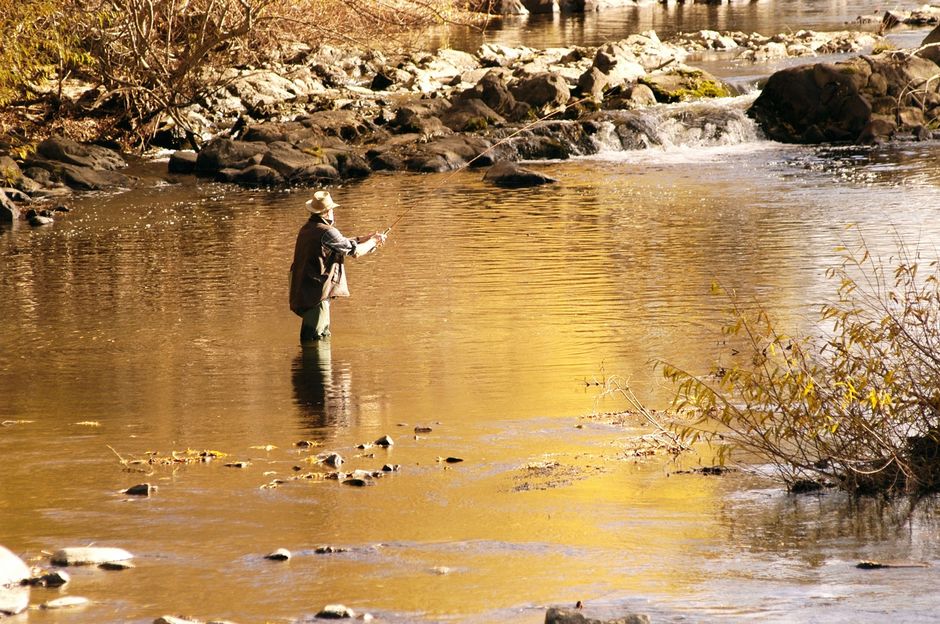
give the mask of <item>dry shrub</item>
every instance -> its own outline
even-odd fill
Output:
[[[807,481],[828,482],[854,493],[909,493],[917,495],[940,491],[940,272],[936,261],[926,263],[901,244],[899,253],[885,263],[872,258],[863,242],[853,251],[843,249],[844,261],[828,274],[838,285],[835,301],[823,305],[817,335],[799,338],[781,332],[761,306],[746,306],[730,291],[732,322],[724,331],[736,343],[738,365],[715,368],[710,375],[699,376],[666,364],[664,374],[678,385],[677,404],[689,417],[676,428],[683,441],[689,444],[703,440],[716,446],[725,460],[732,451],[745,451],[773,464],[788,486],[805,485]]]

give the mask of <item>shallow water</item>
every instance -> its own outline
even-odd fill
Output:
[[[642,611],[660,622],[857,622],[891,617],[904,622],[933,621],[939,552],[935,513],[918,513],[904,523],[869,501],[853,507],[836,496],[790,498],[761,476],[676,474],[684,465],[629,456],[630,438],[649,431],[639,423],[617,426],[583,416],[628,406],[598,399],[597,379],[621,374],[645,403],[663,408],[671,394],[651,365],[661,359],[701,371],[726,355],[718,333],[727,303],[709,294],[714,281],[758,299],[787,325],[811,331],[819,304],[835,290],[823,273],[838,260],[837,244],[855,241],[855,223],[875,254],[890,256],[898,238],[935,256],[940,241],[938,143],[843,149],[783,146],[743,135],[723,145],[680,133],[662,147],[531,165],[559,179],[559,184],[534,190],[494,190],[474,170],[434,176],[380,175],[337,190],[339,227],[351,235],[382,229],[407,210],[383,251],[350,264],[351,299],[336,303],[330,349],[303,353],[297,344],[298,322],[286,308],[287,271],[297,230],[305,219],[301,193],[249,192],[162,176],[163,164],[140,167],[141,189],[76,199],[72,213],[46,228],[15,227],[0,234],[0,421],[27,421],[0,426],[0,543],[25,556],[86,543],[125,547],[137,555],[138,568],[122,573],[78,568],[64,591],[32,590],[35,604],[62,593],[91,597],[93,604],[71,612],[29,612],[30,623],[149,622],[167,612],[250,623],[298,621],[337,601],[390,622],[542,622],[545,606],[585,601],[592,616]],[[271,490],[260,486],[293,476],[306,457],[324,450],[340,451],[351,469],[399,463],[403,469],[362,490],[328,481],[291,481]],[[222,450],[230,457],[213,463],[154,468],[152,474],[125,472],[119,460],[190,449]],[[927,561],[932,568],[864,572],[853,567],[861,559]],[[118,491],[143,480],[160,486],[149,499],[130,500]],[[261,557],[279,546],[294,552],[291,562],[274,564]],[[391,449],[355,449],[385,434],[396,440]],[[347,553],[315,554],[320,544],[348,548]],[[245,470],[222,466],[230,460],[252,460]],[[300,439],[320,444],[310,451],[293,446]],[[416,424],[434,430],[415,437]]]

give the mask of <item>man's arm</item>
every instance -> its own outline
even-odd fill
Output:
[[[324,235],[322,239],[322,244],[334,251],[341,254],[357,257],[373,252],[377,247],[385,241],[386,235],[382,233],[377,233],[367,236],[352,238],[346,238],[335,228],[331,228]]]

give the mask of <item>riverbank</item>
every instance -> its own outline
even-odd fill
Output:
[[[747,63],[857,52],[881,45],[879,37],[863,32],[818,33],[806,31],[770,37],[734,32],[701,31],[663,42],[653,31],[595,48],[575,47],[545,50],[489,44],[472,54],[452,50],[396,56],[329,47],[314,50],[298,47],[289,63],[261,68],[230,70],[216,79],[227,87],[205,102],[188,107],[178,119],[167,119],[153,131],[152,145],[173,151],[168,168],[170,174],[195,174],[248,187],[290,187],[332,184],[365,177],[376,171],[446,172],[469,165],[486,166],[500,160],[558,159],[594,153],[602,147],[595,135],[618,136],[624,150],[657,143],[655,127],[638,127],[629,113],[662,104],[733,95],[737,89],[687,62],[706,52],[728,55]],[[25,217],[38,226],[55,216],[48,204],[76,190],[100,190],[134,185],[134,180],[121,173],[128,160],[104,144],[93,146],[55,137],[2,157],[9,199],[22,205],[38,199],[40,210]],[[72,84],[67,90],[74,109],[101,96],[91,85]],[[7,222],[27,213],[7,200],[2,211]]]

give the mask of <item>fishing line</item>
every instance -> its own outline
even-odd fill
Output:
[[[591,96],[585,96],[549,113],[536,119],[496,142],[443,177],[439,181],[436,185],[433,186],[428,190],[433,191],[441,187],[452,177],[459,172],[466,168],[492,150],[539,124],[559,114],[566,112],[569,108],[581,103],[591,98]],[[413,204],[404,211],[384,230],[383,234],[387,236],[393,228],[405,218],[414,208],[416,204]]]

